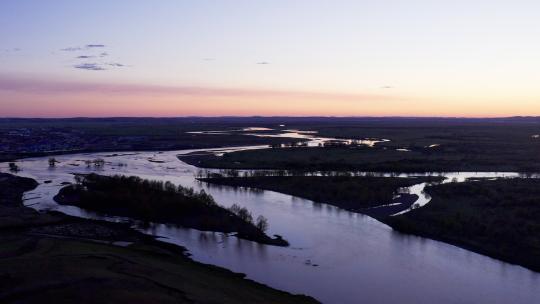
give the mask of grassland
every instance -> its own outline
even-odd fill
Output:
[[[540,148],[540,144],[532,143],[514,148],[507,146],[503,143],[495,144],[489,147],[478,144],[461,149],[452,145],[420,148],[416,147],[409,147],[407,151],[399,151],[386,145],[372,147],[307,147],[268,149],[253,151],[242,151],[227,153],[220,157],[210,154],[189,154],[178,156],[183,162],[204,168],[245,169],[271,169],[305,171],[318,171],[351,170],[385,172],[416,172],[493,171],[536,172],[540,171],[540,154],[536,153]]]
[[[540,271],[540,179],[500,179],[498,180],[481,180],[462,183],[451,183],[428,187],[427,191],[432,197],[432,201],[426,206],[401,215],[384,219],[384,221],[398,231],[409,233],[440,240],[509,262],[522,265],[536,271]]]
[[[126,248],[86,240],[39,236],[27,234],[0,234],[0,302],[5,303],[137,303],[242,303],[318,303],[313,298],[291,295],[245,279],[243,275],[234,273],[220,268],[196,263],[176,251],[153,244],[135,243]]]
[[[227,154],[223,157],[205,156],[182,156],[182,160],[200,167],[215,168],[260,169],[387,171],[414,172],[481,171],[503,171],[536,172],[540,170],[540,135],[540,120],[536,118],[482,119],[417,119],[395,118],[369,119],[339,119],[323,121],[307,121],[292,123],[286,128],[297,128],[302,130],[317,131],[320,136],[350,139],[360,139],[371,138],[386,139],[390,141],[377,144],[372,148],[367,147],[293,148],[235,152]],[[397,151],[405,148],[409,151]]]

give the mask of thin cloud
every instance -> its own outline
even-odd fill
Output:
[[[78,46],[76,47],[68,47],[60,49],[62,51],[72,52],[79,51],[86,49],[103,48],[107,47],[103,44],[88,44],[83,47]]]
[[[86,55],[82,55],[80,56],[75,57],[78,59],[88,59],[93,58],[96,56]]]
[[[381,89],[392,89],[395,87],[391,86],[387,85],[388,86],[382,86]]]
[[[264,61],[260,62],[258,62],[255,64],[262,65],[267,65],[271,63]]]
[[[99,56],[101,57],[105,57],[109,55],[107,52],[102,52]]]
[[[0,50],[0,52],[10,53],[13,52],[18,52],[22,50],[19,48],[12,48],[10,49],[4,49]]]
[[[59,49],[62,51],[66,51],[68,52],[79,51],[83,49],[80,47],[68,47],[67,48]]]
[[[95,71],[107,70],[104,68],[96,63],[84,63],[82,64],[78,64],[73,66],[74,68],[79,69]]]
[[[115,67],[126,67],[126,65],[120,63],[116,63],[115,62],[111,63],[107,63],[107,65]]]

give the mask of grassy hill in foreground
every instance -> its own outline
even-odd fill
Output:
[[[246,279],[242,275],[220,268],[195,262],[186,256],[183,248],[157,241],[122,224],[94,221],[71,217],[58,213],[43,214],[22,205],[22,194],[38,185],[33,180],[0,173],[0,271],[0,303],[64,303],[103,304],[124,302],[139,303],[256,303],[260,304],[275,303],[318,303],[314,298],[289,294]],[[117,242],[128,244],[123,247],[117,246]],[[3,221],[9,217],[11,221]]]

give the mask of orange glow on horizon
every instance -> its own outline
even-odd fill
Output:
[[[173,87],[125,84],[108,84],[61,82],[0,77],[0,90],[2,105],[0,116],[5,117],[74,117],[137,116],[169,117],[182,116],[410,116],[475,117],[533,116],[540,115],[540,104],[533,98],[520,98],[521,103],[510,103],[508,98],[483,98],[476,96],[457,96],[451,99],[438,96],[416,96],[395,90],[372,91],[364,93],[352,92],[343,93],[288,91],[284,90],[220,88],[208,87]]]

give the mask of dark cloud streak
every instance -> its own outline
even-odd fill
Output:
[[[62,51],[72,52],[76,51],[80,51],[86,49],[100,48],[104,48],[107,47],[103,44],[88,44],[83,47],[78,47],[80,46],[74,47],[68,47],[60,49]]]
[[[83,49],[79,47],[68,47],[67,48],[59,49],[62,51],[66,51],[68,52],[79,51]]]
[[[107,63],[107,65],[115,67],[126,67],[126,65],[120,63],[116,63],[112,62],[114,63]]]
[[[73,66],[74,68],[79,69],[95,71],[107,70],[104,68],[96,63],[84,63],[82,64],[78,64]]]

